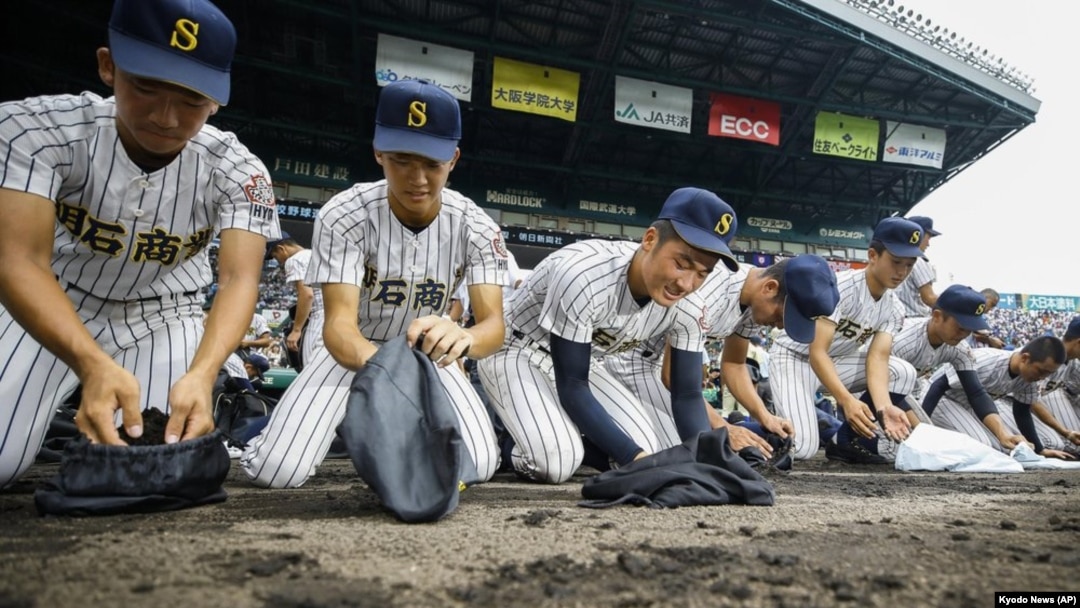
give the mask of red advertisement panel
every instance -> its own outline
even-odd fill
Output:
[[[780,139],[780,105],[776,103],[732,95],[712,93],[708,127],[708,135],[754,141],[778,146]]]

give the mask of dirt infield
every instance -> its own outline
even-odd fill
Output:
[[[704,507],[661,510],[624,506],[601,510],[578,508],[581,476],[562,486],[532,485],[501,474],[493,482],[468,489],[457,512],[438,524],[404,525],[382,511],[346,460],[327,461],[302,489],[283,491],[258,490],[245,483],[234,462],[225,503],[172,513],[79,519],[38,517],[33,506],[33,488],[56,471],[55,465],[39,465],[0,497],[0,606],[188,606],[192,607],[507,606],[994,606],[994,590],[1080,590],[1080,471],[1000,475],[901,473],[886,467],[855,467],[826,462],[820,455],[787,476],[773,478],[779,499],[774,507]]]

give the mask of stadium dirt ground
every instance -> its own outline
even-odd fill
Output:
[[[437,524],[405,525],[383,512],[346,460],[327,461],[303,489],[267,492],[245,484],[234,460],[225,503],[170,513],[77,519],[38,517],[33,505],[33,489],[56,471],[55,465],[37,465],[15,486],[0,495],[0,606],[81,607],[99,606],[274,607],[426,606],[994,606],[994,591],[1080,591],[1080,471],[1032,472],[1014,475],[902,473],[887,467],[856,467],[827,462],[821,454],[786,476],[773,478],[778,497],[775,507],[702,507],[661,510],[625,506],[596,510],[579,507],[581,476],[562,486],[531,485],[505,475],[465,491],[458,511]]]

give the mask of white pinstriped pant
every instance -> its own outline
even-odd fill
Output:
[[[650,418],[655,420],[655,429],[661,450],[683,443],[674,420],[670,390],[664,386],[661,376],[662,372],[662,355],[655,355],[648,359],[641,357],[639,352],[633,351],[630,355],[604,357],[603,362],[608,372],[622,383],[637,396]],[[707,407],[704,402],[701,407]]]
[[[782,347],[775,347],[770,350],[770,379],[778,414],[791,420],[795,430],[793,445],[794,459],[803,460],[813,457],[820,448],[820,436],[815,407],[815,394],[823,386],[810,364],[809,357]],[[866,352],[861,351],[833,360],[841,382],[857,398],[866,388]],[[890,356],[889,361],[889,392],[908,396],[913,391],[917,375],[913,365],[899,358]],[[879,454],[889,457],[895,447],[879,433]]]
[[[478,373],[492,406],[515,441],[511,457],[514,469],[532,480],[559,484],[569,479],[582,464],[584,450],[581,433],[560,404],[557,394],[551,355],[536,348],[535,344],[522,339],[516,339],[496,353],[477,362]],[[653,454],[661,449],[660,422],[629,389],[607,371],[602,362],[594,358],[590,361],[589,382],[593,394],[614,422],[645,451]]]
[[[943,428],[963,433],[990,447],[1003,452],[1008,452],[976,415],[966,397],[954,399],[944,395],[938,403],[931,417],[933,423]]]
[[[1045,449],[1062,450],[1066,447],[1067,442],[1064,438],[1038,418],[1033,413],[1032,416],[1037,436]],[[1014,434],[1020,434],[1019,428],[1016,423],[1011,401],[1006,399],[994,401],[998,412],[1009,431]],[[1064,390],[1059,389],[1041,397],[1040,402],[1054,413],[1053,409],[1049,407],[1043,399],[1047,397],[1053,397],[1056,401],[1058,400],[1054,393],[1064,394]],[[1070,426],[1058,417],[1058,421],[1063,423],[1066,428],[1073,430],[1080,428],[1076,426]]]
[[[1040,400],[1063,426],[1070,430],[1080,430],[1080,397],[1069,395],[1065,388],[1059,388],[1041,396]]]
[[[203,315],[200,296],[179,296],[125,303],[100,300],[88,294],[72,290],[68,294],[88,330],[105,353],[136,376],[141,387],[139,407],[143,410],[154,408],[169,412],[168,395],[172,385],[186,373],[203,332]],[[0,307],[0,392],[0,488],[9,485],[32,465],[57,408],[78,387],[79,379],[70,368],[29,336],[4,308]],[[118,426],[123,418],[118,410],[116,420]]]
[[[303,369],[286,390],[272,412],[267,426],[246,448],[241,458],[241,467],[255,485],[272,488],[298,488],[313,474],[328,452],[338,427],[344,418],[351,384],[356,373],[337,364],[327,349],[316,351],[313,361],[306,362]],[[456,415],[463,440],[476,466],[478,479],[462,479],[467,485],[489,480],[498,467],[499,455],[493,426],[484,406],[468,379],[455,364],[437,370]]]
[[[324,315],[322,309],[311,311],[305,325],[301,347],[301,359],[305,366],[309,362],[313,362],[318,352],[325,348],[323,338]]]

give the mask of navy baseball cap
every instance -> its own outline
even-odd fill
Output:
[[[258,378],[261,380],[265,380],[264,373],[270,370],[270,364],[268,359],[262,355],[254,353],[248,355],[246,362],[251,365],[256,369]]]
[[[272,257],[272,252],[275,247],[283,241],[291,239],[291,236],[282,229],[280,238],[275,240],[268,240],[266,243],[266,247],[264,260],[270,260]]]
[[[911,217],[905,218],[918,224],[923,229],[925,233],[933,237],[941,235],[941,232],[937,231],[933,228],[933,219],[926,216],[913,216]]]
[[[987,331],[990,327],[983,315],[987,308],[985,297],[980,293],[967,286],[959,285],[951,285],[940,294],[934,307],[955,318],[963,329],[975,332]]]
[[[230,95],[230,71],[237,41],[236,29],[223,12],[207,0],[115,0],[109,26],[109,48],[115,64],[121,69],[133,75],[176,84],[200,94],[222,105],[227,105]]]
[[[376,123],[373,146],[376,151],[414,154],[441,162],[452,160],[461,138],[461,123],[459,102],[449,92],[425,80],[404,80],[389,84],[381,91],[376,114]]]
[[[816,318],[829,316],[833,314],[840,298],[835,273],[824,258],[810,254],[803,254],[787,261],[784,270],[784,281],[787,294],[784,310],[784,331],[794,340],[801,343],[812,343],[815,336]]]
[[[686,187],[675,190],[666,200],[657,219],[669,220],[680,237],[693,247],[719,255],[727,268],[733,272],[737,271],[739,266],[729,247],[730,241],[734,238],[737,228],[737,219],[733,208],[715,194],[702,188]]]
[[[889,217],[880,221],[874,231],[872,239],[881,242],[893,256],[904,258],[916,258],[925,256],[919,245],[922,239],[923,229],[919,224],[907,219],[896,217]]]
[[[1070,322],[1065,333],[1065,339],[1071,339],[1080,337],[1080,316],[1075,316]]]

